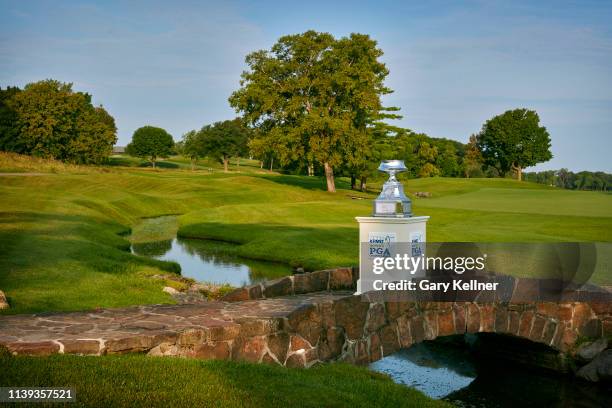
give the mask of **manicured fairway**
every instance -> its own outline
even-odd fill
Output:
[[[116,307],[147,303],[171,302],[171,298],[160,290],[167,282],[150,279],[151,275],[177,270],[177,265],[130,255],[126,235],[142,218],[180,213],[178,234],[185,237],[210,238],[232,242],[237,245],[223,245],[224,251],[244,257],[279,261],[312,269],[358,264],[357,227],[354,216],[370,214],[373,194],[349,191],[346,180],[338,180],[339,191],[333,195],[323,191],[323,179],[300,176],[283,176],[260,170],[254,163],[242,164],[240,173],[223,174],[217,170],[158,169],[109,167],[78,167],[11,159],[7,156],[0,158],[0,171],[39,171],[47,174],[27,176],[0,176],[0,288],[8,295],[12,308],[7,313],[92,309],[96,307]],[[432,216],[428,227],[428,241],[533,242],[576,241],[612,241],[612,194],[565,191],[530,183],[495,179],[449,179],[431,178],[405,181],[407,192],[428,191],[433,197],[413,200],[415,214]],[[612,283],[612,275],[597,275],[597,283]],[[150,231],[150,240],[158,239],[165,231]],[[171,159],[184,165],[185,159]]]
[[[598,192],[592,192],[557,189],[550,189],[530,190],[527,195],[525,189],[513,188],[482,188],[468,193],[442,197],[428,202],[426,206],[431,207],[468,210],[477,208],[481,211],[488,211],[524,214],[559,215],[585,217],[612,217],[612,207],[610,203],[610,195]]]

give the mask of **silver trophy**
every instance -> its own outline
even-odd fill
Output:
[[[385,160],[381,162],[378,170],[389,174],[389,179],[384,183],[382,191],[378,197],[374,200],[373,207],[373,216],[378,217],[412,217],[411,201],[404,193],[403,185],[397,179],[395,174],[408,170],[402,160]]]

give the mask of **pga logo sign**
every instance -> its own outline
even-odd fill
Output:
[[[397,242],[397,238],[395,233],[374,232],[370,232],[368,236],[368,253],[369,257],[387,257],[392,256],[390,244]]]

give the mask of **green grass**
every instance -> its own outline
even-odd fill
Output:
[[[20,159],[13,163],[0,157],[0,168],[10,171],[49,171],[47,175],[26,177],[0,176],[0,288],[8,295],[12,308],[4,313],[75,310],[173,301],[161,289],[165,282],[148,278],[153,274],[177,271],[177,265],[131,255],[126,235],[134,228],[136,242],[169,238],[163,227],[141,229],[141,218],[180,213],[178,235],[184,237],[209,238],[239,244],[222,246],[222,253],[247,258],[282,262],[312,270],[358,264],[358,230],[354,216],[370,214],[373,194],[349,191],[346,179],[338,179],[339,191],[333,195],[323,191],[324,181],[318,177],[286,176],[259,170],[256,162],[246,162],[236,171],[226,174],[218,171],[129,167],[63,167]],[[404,181],[407,192],[428,191],[433,198],[412,200],[415,214],[432,216],[428,225],[428,241],[533,242],[612,241],[612,194],[560,190],[536,184],[503,179],[451,179],[434,178]],[[609,271],[596,277],[597,283],[612,283]],[[179,164],[188,160],[171,158]],[[358,201],[354,196],[367,198]]]
[[[530,190],[527,195],[524,189],[512,188],[482,188],[477,190],[462,194],[441,197],[428,203],[428,207],[463,209],[468,210],[477,208],[481,211],[526,214],[571,216],[609,217],[611,212],[610,205],[610,195],[604,193],[555,189]]]
[[[178,228],[175,215],[166,215],[153,218],[142,220],[144,221],[135,225],[130,234],[130,240],[133,244],[155,242],[169,240],[173,239],[176,235]]]
[[[192,167],[191,159],[180,156],[173,156],[163,159],[159,159],[156,163],[156,167],[163,169],[180,169],[207,170],[211,169],[217,172],[223,170],[223,165],[219,161],[207,158],[198,158]],[[124,155],[117,154],[110,157],[106,165],[116,167],[151,167],[151,163],[147,160],[122,154]],[[231,171],[250,172],[256,171],[265,174],[266,170],[260,168],[260,162],[257,160],[245,159],[243,158],[239,160],[230,158],[229,164]]]
[[[230,362],[189,360],[174,358],[154,358],[136,355],[95,357],[56,356],[46,358],[26,357],[0,357],[0,386],[71,387],[75,389],[77,402],[68,405],[78,407],[171,407],[289,407],[442,407],[450,405],[441,401],[432,400],[418,391],[395,383],[387,376],[370,371],[366,368],[342,364],[324,365],[308,369],[289,369],[276,366]]]

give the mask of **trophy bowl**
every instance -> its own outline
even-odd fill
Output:
[[[406,166],[402,160],[383,160],[379,166],[378,169],[380,171],[389,173],[392,172],[397,173],[402,172],[407,170]]]

